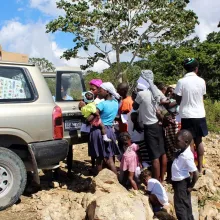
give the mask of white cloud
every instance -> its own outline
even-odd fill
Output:
[[[199,19],[200,25],[197,25],[196,28],[196,33],[200,38],[201,40],[205,40],[207,35],[208,34],[214,31],[218,31],[219,30],[217,27],[218,24],[220,20],[220,1],[218,0],[191,0],[189,5],[188,8],[196,12],[197,15]]]
[[[11,20],[13,21],[8,21],[0,30],[0,41],[2,45],[3,49],[5,48],[10,51],[28,54],[31,57],[45,57],[49,60],[54,62],[59,63],[59,60],[52,48],[52,45],[53,39],[50,35],[45,33],[45,24],[41,22],[25,24],[23,24],[18,21],[17,21]]]
[[[24,8],[18,8],[17,11],[24,11]]]
[[[31,57],[43,57],[47,59],[51,62],[56,66],[61,66],[65,65],[74,66],[79,66],[83,64],[86,64],[86,60],[80,59],[72,59],[68,61],[64,59],[60,59],[60,57],[67,48],[60,48],[54,40],[50,34],[46,34],[45,24],[40,21],[36,23],[22,24],[21,22],[14,20],[6,22],[4,26],[0,30],[0,42],[4,50],[9,50],[7,51],[22,53],[27,54]],[[108,67],[106,63],[100,61],[94,65],[93,70],[101,71],[103,69]],[[88,56],[82,49],[80,52],[80,56]],[[95,48],[93,46],[90,51],[92,55],[95,51]]]
[[[45,14],[52,16],[57,16],[63,14],[63,11],[60,9],[58,9],[56,3],[59,0],[30,0],[30,6],[31,8],[35,8],[39,10]]]

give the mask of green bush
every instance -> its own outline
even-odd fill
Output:
[[[218,132],[220,131],[220,102],[218,101],[213,101],[209,99],[207,99],[203,102],[205,103],[206,115],[207,122],[209,131]]]

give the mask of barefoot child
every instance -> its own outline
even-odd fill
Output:
[[[136,183],[134,179],[135,175],[135,170],[136,172],[138,165],[139,167],[139,160],[138,156],[136,152],[139,148],[138,145],[134,144],[131,143],[131,138],[128,132],[124,132],[119,135],[119,139],[123,146],[124,150],[124,154],[123,154],[120,166],[120,173],[123,174],[123,177],[122,184],[125,186],[128,179],[131,185],[134,190],[138,190],[137,184]]]
[[[190,143],[191,143],[193,138],[191,132],[187,130],[182,130],[177,133],[176,138],[176,151],[177,149],[176,157],[172,165],[172,177],[174,193],[174,205],[176,213],[177,219],[186,219],[193,220],[192,208],[191,201],[191,192],[195,184],[198,179],[199,174],[196,166],[194,162],[194,157],[190,147]]]
[[[102,122],[99,115],[97,115],[97,111],[95,102],[94,101],[94,96],[92,92],[88,91],[88,92],[83,93],[84,98],[84,102],[87,104],[81,104],[80,108],[83,116],[84,116],[84,118],[88,120],[90,124],[96,127],[100,127],[102,136],[103,136],[103,140],[107,142],[111,142],[111,139],[108,138],[105,129],[105,127]]]
[[[154,212],[160,211],[163,207],[164,206],[168,205],[168,198],[165,189],[160,182],[156,179],[152,178],[152,174],[150,170],[146,169],[144,169],[141,173],[140,178],[141,182],[143,182],[147,187],[147,193],[149,196],[150,203],[152,204]]]

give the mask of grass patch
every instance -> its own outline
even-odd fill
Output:
[[[209,196],[211,195],[209,194],[208,193],[204,195],[200,200],[199,198],[198,204],[199,208],[201,208],[205,206],[208,202],[208,201],[212,201],[219,202],[220,200],[220,192],[218,189],[217,192],[213,195]]]

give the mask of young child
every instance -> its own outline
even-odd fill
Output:
[[[139,148],[138,145],[134,144],[131,143],[131,138],[128,132],[123,132],[119,135],[119,139],[122,144],[124,149],[124,153],[121,160],[120,169],[120,174],[124,174],[123,175],[122,185],[126,185],[128,179],[131,184],[131,185],[134,190],[138,190],[137,184],[136,183],[134,179],[135,175],[135,173],[139,165],[139,160],[138,156],[136,152]]]
[[[123,123],[123,121],[121,119],[121,115],[127,115],[132,109],[133,101],[131,96],[128,96],[128,93],[129,87],[127,83],[120,83],[117,88],[117,91],[121,97],[121,103],[119,107],[119,117],[120,117],[118,121],[119,125],[119,133],[123,132],[127,132],[128,131],[128,127],[127,123]]]
[[[155,212],[159,211],[165,206],[169,205],[168,201],[168,197],[164,187],[162,185],[157,179],[152,178],[152,173],[148,169],[144,169],[141,173],[140,175],[140,179],[147,187],[147,193],[149,196],[149,200],[153,207],[153,211]]]
[[[94,101],[94,96],[92,92],[88,91],[88,92],[83,93],[83,97],[85,104],[84,103],[81,107],[82,116],[83,115],[85,119],[89,119],[90,118],[92,120],[88,120],[90,124],[96,127],[100,127],[102,136],[103,136],[103,140],[107,142],[111,142],[111,139],[108,138],[105,129],[105,127],[101,121],[100,116],[96,114],[97,110],[96,107],[96,103]]]
[[[172,165],[172,177],[174,193],[174,205],[176,213],[177,219],[193,219],[191,200],[191,192],[195,184],[198,179],[199,175],[197,168],[194,162],[194,157],[190,147],[190,145],[193,139],[192,134],[187,130],[182,130],[177,133],[176,138],[176,157]]]

